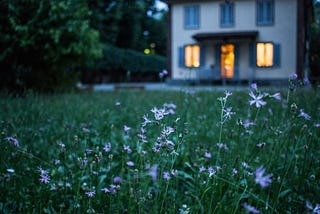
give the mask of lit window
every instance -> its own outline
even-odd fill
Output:
[[[260,67],[269,67],[273,66],[274,56],[274,45],[271,43],[257,43],[256,50],[257,50],[256,54],[257,54],[256,60],[257,58],[257,66]]]
[[[186,46],[185,47],[185,52],[184,50],[185,56],[185,66],[188,67],[199,67],[200,65],[200,49],[199,45],[188,45]]]

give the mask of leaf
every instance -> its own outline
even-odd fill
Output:
[[[279,198],[282,198],[290,192],[293,190],[290,189],[288,189],[283,191],[279,194]]]

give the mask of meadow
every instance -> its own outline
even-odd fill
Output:
[[[177,91],[140,91],[128,90],[108,92],[94,92],[47,95],[28,94],[24,97],[0,96],[0,161],[0,213],[259,213],[320,213],[320,95],[317,90],[301,88],[280,91],[260,88],[254,85],[244,91],[194,91],[192,87]]]

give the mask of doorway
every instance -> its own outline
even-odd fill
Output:
[[[221,78],[225,79],[229,79],[234,77],[234,65],[235,59],[234,48],[235,48],[233,44],[224,44],[222,45],[221,46]]]

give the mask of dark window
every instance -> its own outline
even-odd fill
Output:
[[[198,5],[195,5],[191,6],[185,6],[184,9],[184,27],[187,29],[192,29],[199,28],[199,18],[200,14],[199,11],[199,7]]]
[[[257,25],[270,25],[274,24],[274,0],[256,0],[256,5],[257,15],[256,17]]]
[[[220,22],[222,27],[230,27],[234,25],[234,3],[230,3],[230,2],[228,3],[224,3],[220,5]]]

